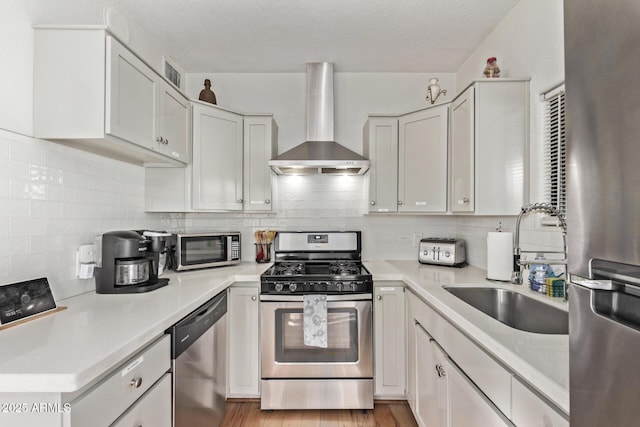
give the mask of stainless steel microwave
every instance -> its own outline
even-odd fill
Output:
[[[241,263],[240,238],[240,232],[212,232],[210,233],[177,233],[172,236],[171,253],[171,264],[173,269],[179,271],[224,266]]]

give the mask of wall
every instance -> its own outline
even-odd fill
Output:
[[[175,228],[180,224],[172,215],[147,214],[143,212],[144,188],[144,170],[140,167],[94,155],[56,144],[0,130],[0,285],[45,276],[49,278],[55,297],[59,299],[94,289],[94,280],[79,280],[75,278],[75,255],[78,245],[92,242],[94,236],[108,230],[150,228],[154,229]]]
[[[472,80],[481,78],[488,57],[496,56],[503,77],[531,77],[530,87],[531,91],[530,178],[531,185],[530,198],[531,202],[543,201],[541,156],[542,156],[543,119],[539,94],[564,81],[564,66],[563,5],[561,1],[553,0],[521,0],[464,63],[456,73],[456,87],[462,91]],[[495,229],[501,220],[504,229],[512,232],[515,225],[515,218],[484,218],[462,217],[457,219],[457,234],[467,240],[471,256],[470,263],[481,267],[486,266],[486,233]],[[557,228],[541,226],[541,217],[533,216],[523,221],[523,242],[530,248],[544,247],[557,249],[559,244]]]

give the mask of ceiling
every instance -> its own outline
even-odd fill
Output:
[[[101,20],[125,29],[137,25],[188,73],[207,72],[304,72],[306,62],[326,61],[336,63],[336,72],[454,72],[520,0],[210,0],[27,0],[36,23],[93,24]]]

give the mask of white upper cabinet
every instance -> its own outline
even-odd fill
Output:
[[[145,168],[145,211],[150,212],[229,211],[270,211],[272,207],[272,172],[267,162],[276,154],[277,134],[277,126],[271,114],[242,115],[213,105],[197,101],[192,101],[193,123],[189,128],[193,136],[193,162],[183,170],[174,170],[170,168],[150,167]]]
[[[244,190],[243,205],[245,211],[270,211],[272,200],[272,182],[273,174],[267,162],[277,155],[277,126],[271,115],[252,115],[244,117]]]
[[[399,121],[398,188],[398,212],[426,212],[443,213],[447,211],[447,158],[448,136],[448,105],[430,108],[406,115],[400,117]]]
[[[369,212],[397,212],[398,190],[397,186],[398,180],[398,119],[394,117],[380,117],[370,116],[364,127],[364,155],[372,162],[368,173],[369,177]]]
[[[94,27],[41,27],[34,30],[34,136],[64,143],[85,150],[130,162],[148,165],[184,166],[189,160],[189,136],[188,129],[190,109],[186,99],[133,53],[102,29]]]
[[[452,212],[473,212],[475,196],[474,187],[474,144],[475,140],[474,131],[474,88],[470,87],[458,97],[451,105],[451,199],[450,208]]]
[[[168,156],[186,162],[190,162],[191,136],[191,106],[189,101],[170,85],[164,82],[159,91],[158,108],[158,113],[156,123],[156,131],[154,140],[159,143],[159,151]]]
[[[450,180],[451,184],[450,207],[451,212],[468,212],[480,215],[516,215],[528,199],[529,101],[529,79],[500,79],[479,80],[473,83],[455,99],[451,105],[451,171]]]
[[[372,161],[369,173],[369,213],[403,212],[412,213],[443,213],[447,211],[447,158],[448,136],[448,106],[436,106],[398,117],[370,116],[364,127],[364,155]]]
[[[241,115],[194,101],[193,110],[193,152],[192,207],[196,210],[243,210],[243,119]]]

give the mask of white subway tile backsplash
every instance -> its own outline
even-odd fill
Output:
[[[11,256],[10,267],[10,272],[11,276],[15,276],[25,280],[38,277],[46,276],[46,253],[40,253],[38,254],[32,254]]]
[[[11,258],[8,256],[0,256],[0,279],[4,279],[9,277],[10,275],[10,264]]]
[[[260,229],[291,230],[361,230],[363,234],[363,259],[368,260],[401,259],[417,259],[417,247],[413,245],[413,233],[420,233],[425,237],[461,237],[467,241],[469,264],[486,267],[486,232],[495,230],[500,220],[504,231],[513,231],[516,217],[462,217],[446,215],[388,215],[368,214],[368,176],[281,176],[273,179],[273,213],[205,213],[149,214],[144,212],[144,168],[98,156],[61,145],[0,131],[0,284],[30,279],[40,275],[48,277],[57,300],[94,289],[94,280],[75,279],[75,253],[79,244],[92,243],[94,236],[110,230],[127,229],[153,229],[171,231],[237,230],[243,234],[242,255],[244,260],[254,260],[253,231]],[[557,245],[557,238],[549,230],[534,223],[524,227],[523,240],[530,244]]]
[[[9,150],[10,150],[9,156],[12,160],[27,163],[33,165],[46,165],[46,156],[45,143],[42,141],[34,140],[30,140],[22,136],[18,141],[15,140],[10,142]]]

